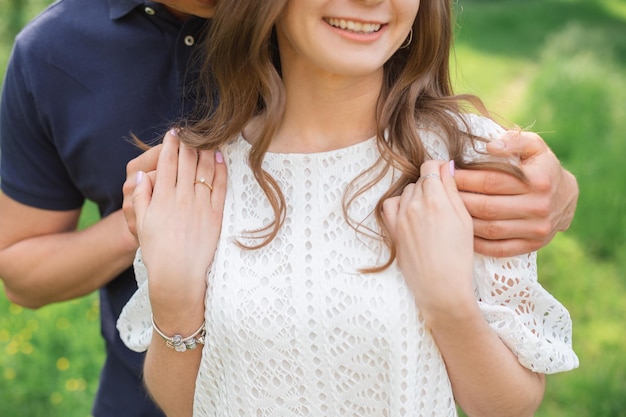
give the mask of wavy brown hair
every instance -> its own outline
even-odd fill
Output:
[[[390,247],[391,255],[385,264],[372,270],[383,270],[394,260],[396,248],[388,238],[382,216],[382,202],[389,197],[400,195],[405,186],[419,179],[420,166],[429,156],[420,139],[418,126],[436,126],[446,138],[450,157],[461,168],[490,168],[508,172],[523,179],[520,169],[503,162],[466,162],[462,156],[465,149],[481,139],[468,134],[471,130],[462,114],[471,109],[487,116],[486,109],[477,97],[469,95],[454,95],[450,78],[449,65],[452,41],[452,22],[450,0],[422,0],[414,23],[412,40],[408,46],[399,49],[384,65],[383,84],[376,105],[377,145],[381,155],[379,163],[363,174],[375,172],[375,178],[359,189],[349,190],[344,197],[344,214],[352,226],[358,229],[360,225],[347,217],[347,208],[352,201],[393,169],[401,173],[389,190],[380,198],[374,213],[382,232],[372,231]],[[218,94],[219,103],[215,109],[201,108],[200,117],[187,121],[180,136],[188,145],[203,149],[214,149],[239,134],[253,116],[262,115],[264,123],[259,136],[252,146],[249,158],[250,167],[275,213],[274,223],[254,232],[260,241],[249,249],[262,247],[276,236],[284,220],[286,210],[284,197],[277,182],[262,167],[263,158],[281,122],[285,105],[285,92],[281,78],[274,24],[281,15],[288,0],[233,0],[219,2],[208,38],[202,80],[208,95]],[[458,123],[466,124],[463,130]]]

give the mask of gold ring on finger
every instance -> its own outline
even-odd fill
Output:
[[[206,182],[205,178],[203,177],[200,178],[194,181],[194,185],[198,184],[202,184],[208,187],[210,191],[213,191],[213,187],[210,183]]]

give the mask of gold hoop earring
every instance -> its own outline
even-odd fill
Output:
[[[405,41],[401,46],[400,49],[403,49],[407,47],[411,44],[413,37],[413,28],[411,28],[406,40]]]

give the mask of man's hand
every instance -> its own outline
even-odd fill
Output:
[[[566,230],[572,222],[578,198],[578,185],[574,176],[563,168],[558,160],[539,135],[530,132],[508,131],[501,139],[488,144],[487,150],[491,155],[520,157],[520,167],[527,177],[528,183],[523,182],[508,174],[481,170],[457,170],[455,178],[463,200],[474,221],[474,242],[476,251],[485,255],[501,257],[516,255],[540,249],[551,241],[557,232]]]
[[[162,148],[162,144],[156,145],[129,162],[126,169],[127,177],[123,185],[123,199],[122,210],[126,219],[130,232],[137,238],[137,233],[135,213],[132,196],[137,184],[137,173],[141,171],[149,175],[153,185],[156,177],[156,169],[159,156]]]

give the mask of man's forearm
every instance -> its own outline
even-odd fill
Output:
[[[119,210],[85,230],[52,234],[29,238],[16,243],[0,251],[0,276],[4,280],[6,294],[12,302],[30,308],[38,308],[51,303],[72,299],[91,293],[105,284],[131,265],[135,251],[132,235],[128,232],[123,214]]]

